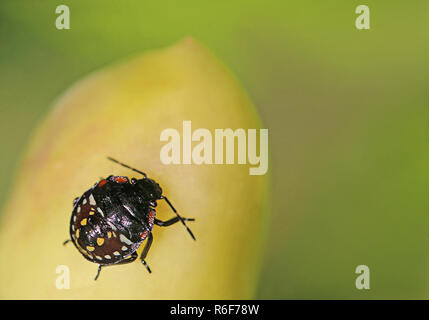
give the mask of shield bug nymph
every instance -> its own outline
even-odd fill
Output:
[[[168,198],[163,195],[161,187],[144,173],[112,158],[108,157],[108,159],[144,176],[140,179],[112,175],[99,181],[91,188],[84,192],[82,196],[77,198],[73,202],[73,209],[70,222],[70,239],[65,241],[64,245],[71,240],[75,246],[86,259],[99,265],[95,280],[97,280],[102,267],[130,263],[137,259],[137,250],[146,239],[145,246],[140,256],[141,261],[151,274],[151,271],[145,260],[153,240],[152,230],[154,225],[166,227],[180,221],[185,226],[191,237],[196,240],[193,234],[184,221],[194,221],[194,219],[181,217]],[[157,220],[155,208],[158,200],[165,200],[176,216],[166,221]]]

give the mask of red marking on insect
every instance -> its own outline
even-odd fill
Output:
[[[148,219],[150,224],[153,224],[154,223],[154,219],[156,212],[153,210],[152,209],[149,213],[149,215]]]
[[[128,180],[126,177],[118,176],[117,176],[113,179],[118,183],[126,183]]]
[[[108,182],[106,181],[108,180],[105,179],[101,180],[98,184],[99,188],[100,187],[106,184]]]
[[[147,229],[146,231],[142,232],[140,235],[141,240],[143,240],[147,237],[148,233]]]

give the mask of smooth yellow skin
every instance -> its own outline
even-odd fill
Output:
[[[248,165],[163,165],[160,160],[160,151],[165,142],[160,141],[160,132],[167,128],[174,128],[182,132],[182,120],[191,120],[193,129],[206,128],[214,132],[214,128],[260,128],[261,124],[256,111],[243,90],[230,73],[201,45],[190,37],[171,48],[150,52],[98,72],[77,83],[60,98],[46,120],[36,133],[22,162],[14,189],[2,215],[0,234],[0,298],[64,299],[246,299],[254,297],[261,263],[268,202],[268,176],[250,176]],[[149,274],[139,260],[129,264],[103,268],[99,280],[93,281],[98,265],[84,259],[72,243],[63,247],[62,242],[69,238],[69,224],[73,199],[81,194],[101,178],[111,174],[140,177],[135,173],[107,160],[109,155],[145,172],[162,186],[164,192],[183,216],[196,218],[196,222],[187,222],[198,239],[194,242],[180,223],[167,228],[153,227],[154,242],[146,260],[154,273]],[[69,266],[70,274],[70,289],[58,290],[56,268],[61,265]],[[158,201],[157,218],[167,220],[175,215],[163,201]]]

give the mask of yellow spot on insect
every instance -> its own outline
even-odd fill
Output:
[[[89,214],[90,215],[94,215],[95,212],[94,211],[90,211]]]
[[[80,229],[77,229],[76,234],[76,238],[79,238],[80,233]]]
[[[109,230],[107,234],[109,239],[110,237],[111,239],[112,234]]]
[[[81,220],[81,225],[84,226],[87,224],[87,218],[85,218]]]
[[[90,246],[86,246],[86,249],[91,252],[95,250],[95,247]]]
[[[98,246],[102,246],[104,242],[104,239],[102,238],[97,238],[97,242]]]

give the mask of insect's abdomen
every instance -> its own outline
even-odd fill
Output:
[[[119,262],[127,257],[136,250],[140,242],[136,243],[130,239],[129,232],[121,225],[116,225],[112,223],[106,213],[102,211],[97,202],[92,189],[89,189],[76,203],[72,215],[70,231],[73,242],[77,248],[87,260],[100,264],[113,264]],[[112,217],[116,217],[112,212],[107,212]]]

